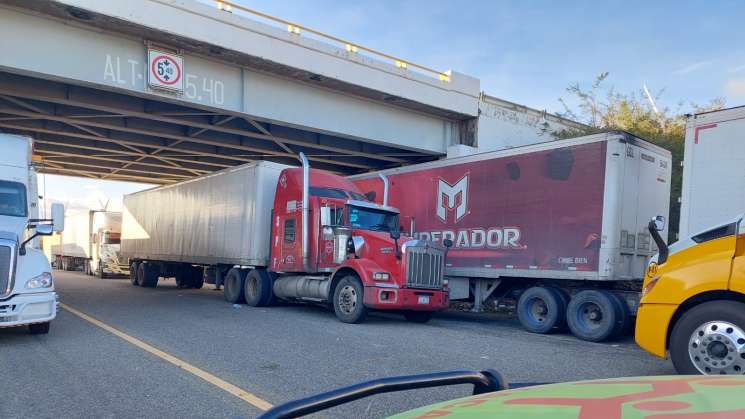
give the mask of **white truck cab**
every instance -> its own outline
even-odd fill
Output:
[[[50,263],[38,246],[38,236],[61,231],[64,227],[64,207],[60,204],[52,204],[50,219],[39,219],[39,215],[36,175],[31,165],[32,141],[27,137],[0,133],[0,147],[3,151],[0,155],[0,328],[27,326],[32,334],[48,334],[51,321],[56,317],[57,307],[57,296],[54,290],[54,283]]]

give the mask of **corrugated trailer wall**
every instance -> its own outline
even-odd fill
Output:
[[[455,243],[448,256],[447,272],[453,276],[496,278],[504,276],[541,278],[600,280],[641,279],[643,269],[636,259],[644,260],[651,254],[648,240],[635,240],[645,237],[646,222],[654,215],[667,215],[667,195],[657,185],[657,152],[669,162],[669,153],[624,133],[609,133],[445,160],[385,171],[390,181],[389,203],[401,210],[403,227],[408,230],[413,222],[417,237],[439,241],[449,237]],[[364,192],[374,191],[379,202],[382,197],[382,183],[374,173],[352,177]],[[655,166],[650,173],[638,169],[643,155],[656,161],[642,163]],[[613,176],[607,177],[608,164],[613,165]],[[621,232],[626,233],[624,245],[620,246]],[[642,153],[644,146],[657,151]],[[651,182],[652,189],[638,187]],[[663,197],[648,196],[659,192]]]
[[[128,258],[209,264],[266,265],[268,261],[271,213],[277,180],[281,171],[289,166],[268,162],[257,162],[228,169],[195,179],[124,196],[124,208],[122,232],[122,254]]]

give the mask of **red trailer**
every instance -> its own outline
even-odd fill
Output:
[[[491,297],[509,297],[517,299],[517,314],[524,327],[532,332],[546,333],[568,324],[573,333],[583,339],[597,341],[608,339],[623,331],[636,311],[639,291],[647,258],[657,251],[646,227],[649,219],[657,215],[667,215],[669,208],[671,157],[669,152],[624,132],[610,132],[595,135],[449,159],[351,177],[359,188],[377,201],[401,209],[401,225],[413,237],[440,242],[449,238],[454,244],[448,254],[446,272],[448,276],[451,300],[472,299],[477,311]]]

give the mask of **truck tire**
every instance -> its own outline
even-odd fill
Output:
[[[403,313],[406,320],[413,323],[426,323],[433,317],[433,312],[425,311],[408,311]]]
[[[130,266],[130,280],[131,284],[135,286],[139,286],[138,279],[138,273],[139,263],[137,262],[132,262]]]
[[[363,288],[358,278],[352,275],[349,275],[342,278],[336,286],[334,290],[333,303],[334,312],[339,320],[346,323],[360,323],[365,320],[367,313],[367,309],[364,305],[363,300]]]
[[[147,263],[145,262],[140,262],[138,265],[137,273],[136,278],[136,282],[137,286],[143,286],[145,274],[145,271]]]
[[[244,295],[244,290],[246,274],[244,270],[236,268],[231,268],[226,277],[224,285],[224,296],[225,300],[233,304],[239,304],[245,302]]]
[[[670,336],[669,349],[673,364],[678,374],[721,374],[742,375],[745,369],[745,304],[734,301],[720,300],[703,303],[690,309],[683,314],[675,325]]]
[[[272,279],[266,270],[262,269],[252,269],[246,276],[244,287],[244,297],[245,301],[249,306],[260,307],[268,305],[273,295],[272,287],[273,285]]]
[[[631,322],[630,310],[624,298],[616,294],[609,293],[617,307],[617,312],[619,317],[619,321],[617,322],[616,327],[610,339],[621,337],[629,333]]]
[[[553,288],[547,287],[531,287],[522,293],[518,301],[516,309],[520,323],[527,330],[533,333],[544,334],[549,333],[560,327],[565,323],[567,306],[559,291]]]
[[[143,273],[141,284],[142,287],[151,288],[156,288],[159,278],[159,273],[156,265],[151,263],[145,263],[141,264],[142,273]]]
[[[600,342],[612,338],[619,328],[619,322],[623,322],[613,294],[603,290],[584,290],[574,295],[571,299],[567,309],[567,323],[572,333],[580,339],[593,342]]]
[[[191,272],[191,288],[196,289],[201,289],[204,284],[204,273],[202,267],[192,267]]]
[[[50,328],[51,322],[46,322],[44,323],[38,323],[29,325],[29,331],[31,335],[48,334],[50,330]]]
[[[191,270],[191,266],[182,265],[176,272],[175,277],[175,281],[178,289],[187,289],[192,287],[193,281],[193,277]]]

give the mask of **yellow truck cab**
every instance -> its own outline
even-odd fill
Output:
[[[635,340],[645,350],[664,359],[668,352],[677,371],[681,374],[745,374],[745,223],[742,216],[735,220],[706,230],[667,246],[659,233],[664,227],[664,217],[657,217],[649,223],[649,229],[659,249],[659,253],[651,258],[646,271],[636,325]]]

